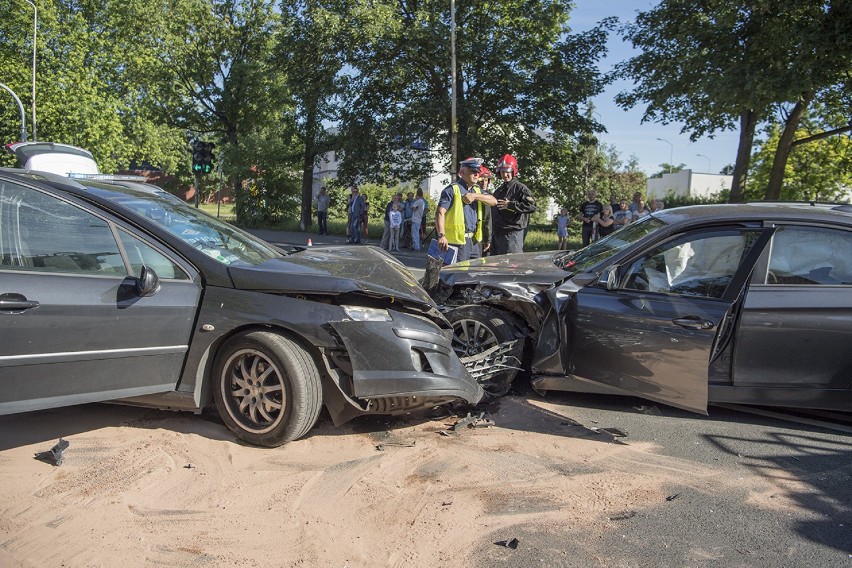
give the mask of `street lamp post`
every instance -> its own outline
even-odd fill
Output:
[[[708,173],[710,173],[712,171],[711,162],[710,158],[705,155],[701,154],[696,154],[697,157],[702,157],[708,160]]]
[[[673,169],[673,144],[667,140],[657,137],[659,138],[655,138],[659,141],[662,141],[670,145],[670,154],[669,169],[669,173],[672,173]]]
[[[37,140],[36,127],[36,61],[37,39],[37,6],[30,0],[23,0],[32,6],[34,11],[33,44],[32,67],[32,138],[33,142]]]

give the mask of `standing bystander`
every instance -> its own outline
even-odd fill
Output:
[[[350,226],[348,243],[361,244],[361,226],[364,212],[366,211],[366,206],[364,198],[360,194],[359,188],[354,185],[350,186],[351,194],[351,201],[349,207],[349,211],[351,222]]]
[[[421,227],[424,214],[426,210],[426,202],[423,196],[423,189],[417,189],[416,196],[412,205],[411,229],[412,239],[412,247],[414,251],[419,251],[421,247]]]
[[[518,170],[517,160],[511,154],[505,154],[497,165],[497,172],[503,183],[494,191],[494,196],[497,201],[495,208],[492,212],[492,254],[496,255],[523,252],[523,242],[525,230],[528,226],[530,214],[536,211],[535,203],[531,192],[527,186],[517,180]]]
[[[581,233],[582,231],[582,247],[587,246],[591,241],[596,228],[596,224],[592,219],[603,211],[603,207],[597,199],[596,191],[590,189],[587,193],[587,199],[580,207],[580,218],[582,222]]]
[[[327,226],[327,215],[330,199],[325,186],[322,186],[319,191],[315,199],[317,210],[318,235],[328,235]]]
[[[558,242],[558,250],[567,250],[568,225],[570,224],[570,217],[567,208],[563,207],[556,219]]]

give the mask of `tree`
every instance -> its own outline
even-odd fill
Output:
[[[524,180],[533,187],[549,143],[563,144],[562,136],[603,128],[585,116],[586,102],[602,90],[605,80],[595,64],[605,51],[606,32],[613,24],[608,20],[583,35],[571,35],[568,26],[569,2],[558,0],[532,3],[515,0],[497,3],[460,2],[456,3],[457,115],[459,156],[479,155],[492,164],[505,152],[516,154]],[[346,177],[371,179],[390,184],[396,179],[412,179],[428,172],[432,156],[412,145],[448,156],[451,122],[450,15],[444,0],[384,1],[356,13],[362,34],[348,56],[354,74],[343,120],[345,157],[341,170]],[[447,163],[447,172],[453,172],[456,165]]]
[[[852,141],[846,136],[827,136],[817,139],[813,132],[837,130],[836,124],[822,124],[808,115],[804,115],[800,128],[796,133],[796,140],[811,140],[807,143],[794,146],[785,166],[784,182],[780,189],[779,198],[789,200],[837,201],[848,199],[848,188],[852,186]],[[782,133],[779,124],[771,124],[766,129],[766,138],[759,143],[753,160],[750,176],[752,180],[747,197],[758,200],[762,197],[760,189],[768,185],[777,155],[777,149]]]
[[[620,93],[616,100],[622,107],[631,107],[642,102],[647,104],[643,119],[663,122],[682,121],[692,140],[719,130],[733,129],[738,121],[740,136],[730,196],[731,202],[742,199],[756,126],[771,117],[778,105],[792,105],[778,149],[776,176],[780,174],[795,126],[810,102],[845,80],[848,67],[849,7],[843,0],[805,0],[791,3],[780,0],[664,0],[653,9],[639,14],[635,22],[625,27],[625,35],[642,53],[618,66],[617,76],[635,81],[637,86],[633,91]],[[772,183],[766,197],[772,197]]]
[[[342,74],[348,42],[353,36],[346,26],[350,21],[351,6],[346,1],[285,0],[281,2],[282,21],[275,57],[277,65],[285,77],[289,97],[292,102],[294,135],[300,141],[302,170],[300,223],[303,228],[312,226],[313,169],[318,156],[336,148],[336,139],[324,125],[334,123],[339,119],[341,97],[345,84],[345,78]]]
[[[278,21],[272,0],[160,0],[156,5],[156,15],[147,23],[146,32],[140,35],[139,42],[158,50],[159,60],[142,72],[151,82],[150,99],[161,121],[185,132],[191,137],[200,136],[217,142],[217,157],[235,190],[238,222],[256,216],[249,209],[253,207],[252,199],[243,190],[243,180],[266,178],[261,187],[273,201],[281,201],[296,188],[288,171],[288,152],[282,148],[283,86],[280,74],[272,72],[271,61]],[[282,154],[265,163],[259,163],[255,149],[266,142]],[[268,211],[280,211],[279,206]]]
[[[160,122],[149,112],[144,103],[148,83],[134,71],[156,58],[155,52],[142,48],[135,39],[153,12],[147,3],[140,0],[97,2],[91,0],[68,3],[39,3],[39,18],[36,89],[38,130],[39,139],[82,146],[92,152],[102,171],[111,172],[128,165],[132,161],[145,161],[165,169],[172,169],[186,157],[181,133]],[[23,31],[31,28],[30,14],[25,10],[13,10],[9,2],[3,4],[0,20],[0,66],[4,79],[17,92],[28,107],[31,102],[30,87],[31,36]],[[20,126],[17,114],[10,116],[13,105],[0,105],[3,139],[17,139]]]

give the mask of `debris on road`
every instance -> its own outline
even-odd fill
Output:
[[[54,445],[49,451],[36,453],[34,458],[42,461],[51,462],[56,466],[61,466],[64,458],[64,451],[69,447],[70,443],[62,438],[60,438],[57,444]]]
[[[519,541],[517,538],[511,538],[513,539],[498,541],[493,544],[500,546],[513,549],[517,549]]]
[[[494,426],[494,421],[485,417],[485,412],[481,412],[478,416],[474,416],[469,412],[466,417],[456,422],[451,428],[452,431],[457,432],[465,428],[480,428]]]
[[[634,407],[634,409],[644,414],[652,415],[657,416],[661,416],[662,414],[658,407],[654,405],[640,405],[642,406]]]
[[[680,494],[673,494],[666,497],[666,501],[672,501],[678,498]]]
[[[413,442],[384,442],[376,445],[376,451],[384,451],[386,447],[392,446],[397,447],[414,447],[417,442],[411,441]]]

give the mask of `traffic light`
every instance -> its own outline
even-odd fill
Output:
[[[213,161],[214,157],[213,153],[214,143],[195,140],[192,144],[192,170],[194,174],[205,174],[210,173],[213,169]]]

